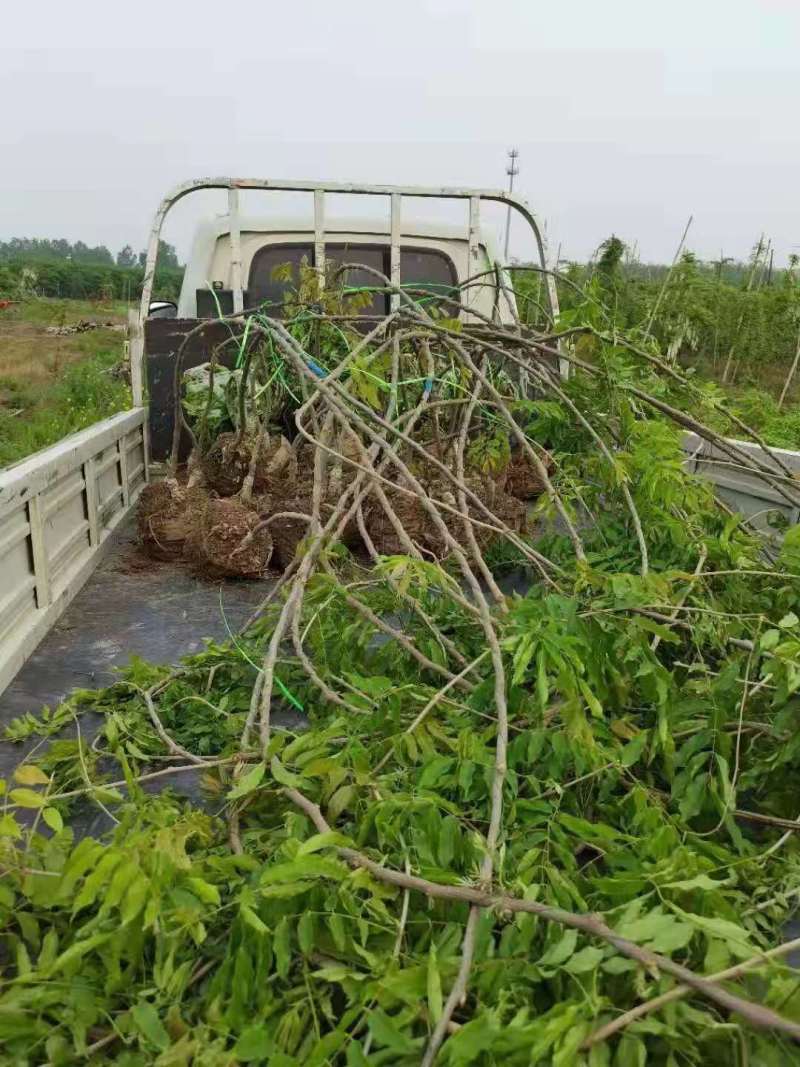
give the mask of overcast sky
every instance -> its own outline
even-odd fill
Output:
[[[687,243],[704,257],[745,256],[762,229],[773,238],[780,261],[800,245],[798,124],[800,83],[800,0],[394,0],[234,0],[138,0],[133,6],[88,0],[3,4],[0,45],[0,237],[34,236],[143,247],[153,210],[168,187],[193,176],[224,175],[496,187],[503,183],[507,147],[520,148],[519,190],[546,224],[552,254],[560,244],[563,257],[584,257],[612,231],[637,244],[643,260],[670,260],[690,213],[695,217]],[[193,214],[187,204],[167,232],[185,252]],[[511,253],[529,255],[522,228],[515,229]],[[194,210],[216,210],[217,200]]]

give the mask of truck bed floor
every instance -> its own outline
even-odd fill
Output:
[[[115,542],[97,569],[0,698],[0,736],[12,719],[28,711],[38,713],[45,704],[54,707],[75,688],[99,688],[115,680],[114,668],[126,665],[133,654],[158,663],[169,663],[203,647],[203,638],[223,639],[227,634],[226,623],[235,631],[267,593],[274,579],[215,582],[197,579],[181,564],[156,562],[143,554],[135,542],[135,522],[127,521],[115,535]],[[29,746],[0,741],[0,777],[6,777],[18,763]]]

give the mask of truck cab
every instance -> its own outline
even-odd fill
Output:
[[[516,310],[510,284],[499,264],[491,238],[480,234],[475,256],[471,263],[469,243],[462,227],[411,221],[404,226],[399,251],[399,286],[430,291],[432,299],[439,294],[460,305],[466,318],[470,311],[506,324],[514,322]],[[285,296],[298,282],[301,263],[322,270],[320,249],[311,220],[299,218],[264,219],[243,217],[239,222],[239,242],[244,309],[260,307],[279,317]],[[184,277],[176,314],[179,319],[212,318],[233,314],[235,285],[230,218],[224,216],[201,223],[196,231]],[[349,219],[328,220],[325,228],[324,263],[330,271],[331,264],[361,263],[390,278],[392,274],[391,236],[386,219]],[[380,278],[368,271],[348,270],[344,282],[348,288],[381,286]],[[387,314],[391,295],[375,293],[363,310],[365,316]],[[450,303],[445,314],[457,318],[463,313]],[[464,290],[465,283],[474,277],[477,281]]]

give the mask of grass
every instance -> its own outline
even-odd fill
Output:
[[[75,432],[130,406],[131,401],[129,387],[115,371],[122,359],[124,334],[109,327],[63,336],[47,333],[47,327],[73,324],[86,319],[116,323],[125,322],[125,305],[62,300],[35,299],[23,301],[0,312],[0,468],[7,466]]]
[[[14,303],[0,314],[0,328],[12,323],[27,323],[41,327],[74,324],[82,320],[122,323],[126,322],[128,305],[120,301],[101,301],[43,298],[37,297],[21,300]]]

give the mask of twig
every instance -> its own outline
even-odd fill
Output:
[[[676,620],[697,578],[701,572],[707,557],[707,546],[703,543],[701,543],[698,561],[693,573],[692,579],[688,582],[681,595],[674,609],[671,613],[671,620]],[[662,635],[656,634],[651,643],[651,651],[656,651],[662,639]]]
[[[190,752],[172,739],[165,729],[156,711],[153,699],[153,692],[161,687],[163,683],[159,683],[149,689],[145,690],[133,684],[129,683],[144,698],[151,721],[159,737],[173,755],[186,759],[197,765],[205,765],[207,760]]]

